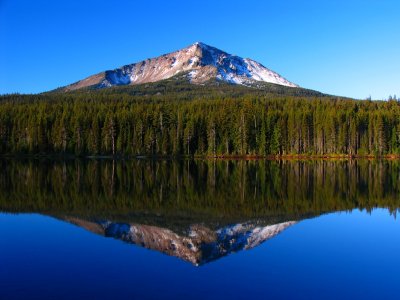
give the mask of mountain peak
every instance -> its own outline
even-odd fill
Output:
[[[183,49],[154,58],[124,66],[113,70],[109,70],[89,77],[64,88],[65,91],[78,89],[91,86],[97,88],[103,88],[121,85],[129,85],[140,84],[150,82],[155,82],[173,77],[182,74],[190,83],[199,84],[214,80],[222,81],[234,84],[251,86],[260,82],[265,82],[292,87],[299,87],[261,64],[251,59],[244,59],[238,56],[230,54],[214,47],[199,41]]]
[[[196,42],[191,46],[200,46],[198,47],[206,46],[203,42],[198,41]]]
[[[200,41],[198,41],[193,44],[191,45],[194,46],[199,47],[203,49],[208,48],[213,46],[210,46]]]

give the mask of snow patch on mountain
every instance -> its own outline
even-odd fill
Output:
[[[97,223],[103,228],[105,236],[122,240],[126,242],[144,246],[144,247],[160,251],[170,255],[179,257],[196,265],[203,264],[209,262],[238,251],[251,249],[270,239],[296,223],[295,221],[289,221],[271,225],[264,226],[255,224],[251,222],[234,224],[229,226],[223,227],[215,231],[201,225],[192,225],[188,230],[186,235],[180,235],[169,229],[146,225],[137,224],[117,223],[106,221],[101,221]]]
[[[159,56],[159,57],[146,60],[92,76],[66,87],[66,90],[72,90],[88,86],[94,86],[98,88],[103,88],[121,85],[127,85],[140,84],[150,82],[155,82],[173,77],[181,73],[186,74],[186,78],[192,83],[199,84],[215,79],[228,83],[251,86],[258,82],[266,82],[291,87],[298,87],[275,72],[267,68],[261,64],[249,58],[244,59],[238,56],[229,54],[216,48],[197,41],[192,45],[181,50]]]

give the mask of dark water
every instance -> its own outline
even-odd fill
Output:
[[[86,160],[55,161],[47,160],[0,160],[0,299],[252,299],[399,299],[400,265],[400,223],[396,218],[400,205],[400,162],[371,160],[341,161],[160,161],[136,160],[132,161]]]

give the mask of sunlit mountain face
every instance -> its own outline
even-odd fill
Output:
[[[226,52],[201,42],[197,42],[180,50],[120,67],[113,70],[108,70],[91,76],[62,88],[60,90],[67,91],[76,90],[89,87],[97,89],[101,89],[116,86],[121,86],[134,85],[161,81],[175,77],[183,79],[192,84],[203,84],[212,81],[217,81],[237,85],[253,86],[257,87],[259,83],[270,83],[290,87],[298,87],[297,85],[289,81],[277,73],[267,68],[260,63],[249,58],[242,58],[238,56],[229,54]]]

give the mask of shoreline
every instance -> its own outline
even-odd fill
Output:
[[[133,155],[82,155],[60,154],[0,154],[0,159],[42,159],[65,160],[86,159],[103,160],[246,160],[244,161],[257,160],[284,161],[297,160],[383,160],[400,160],[400,154],[390,154],[377,156],[375,155],[337,155],[333,154],[315,155],[294,154],[280,155],[268,155],[264,156],[256,155],[192,155]]]

